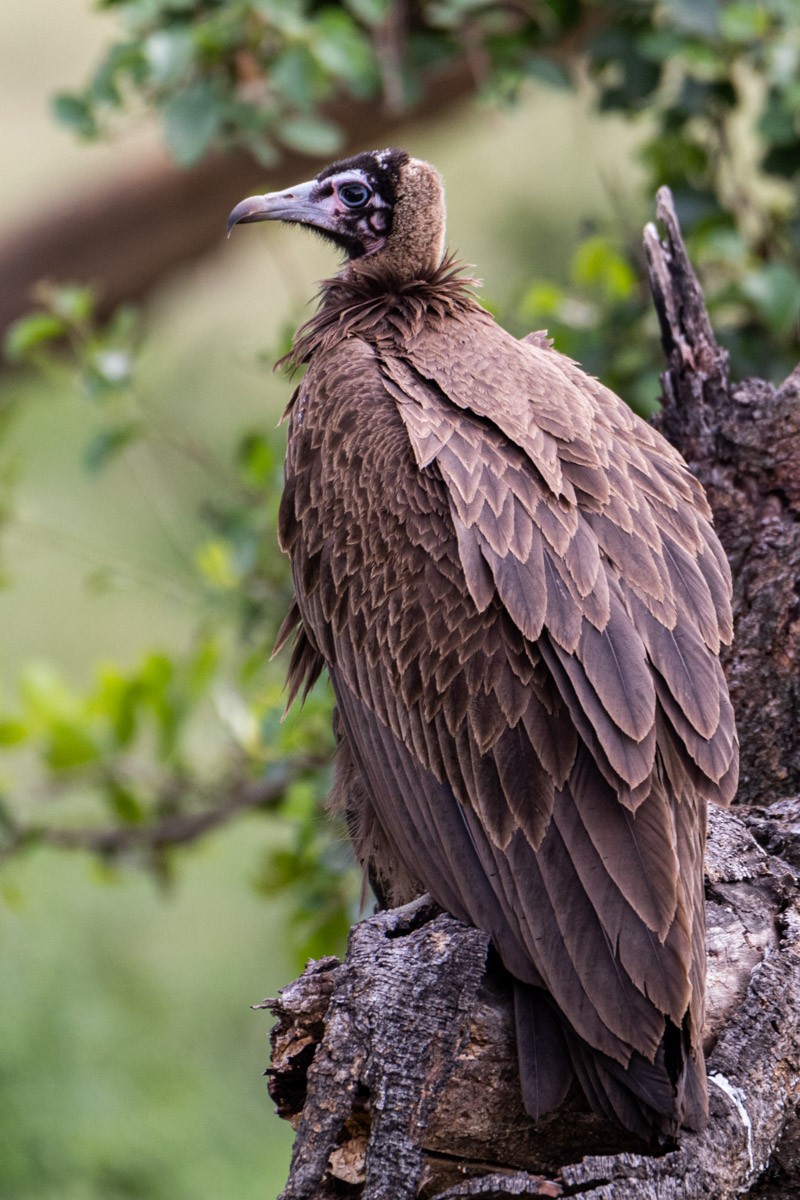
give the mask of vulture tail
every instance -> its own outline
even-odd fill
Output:
[[[677,1135],[678,1128],[700,1129],[705,1124],[706,1086],[704,1065],[685,1049],[685,1035],[670,1022],[653,1063],[635,1051],[627,1068],[586,1044],[561,1017],[543,991],[514,980],[515,1011],[522,1092],[526,1110],[535,1122],[562,1103],[575,1076],[593,1112],[612,1124],[649,1142]]]
[[[571,1058],[562,1029],[562,1025],[542,990],[514,980],[514,1001],[520,1075],[524,1105],[529,1115],[537,1122],[542,1116],[560,1106],[566,1096],[574,1076]]]

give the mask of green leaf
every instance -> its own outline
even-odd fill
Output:
[[[145,819],[146,813],[139,799],[133,791],[116,780],[109,780],[106,789],[106,797],[109,807],[115,816],[122,822],[126,824],[139,824]]]
[[[594,236],[584,240],[574,253],[571,266],[572,277],[579,286],[598,287],[608,301],[614,303],[628,298],[635,289],[637,281],[635,272],[608,238]]]
[[[277,56],[273,62],[269,74],[270,87],[278,92],[293,105],[304,107],[311,105],[319,76],[319,69],[305,46],[292,46]]]
[[[739,43],[747,43],[760,40],[768,34],[771,23],[770,15],[763,3],[750,2],[724,5],[720,13],[719,20],[721,33],[726,40]]]
[[[710,37],[718,36],[720,21],[720,0],[664,0],[663,7],[667,24],[685,32]]]
[[[525,59],[525,67],[528,74],[547,85],[560,89],[570,89],[572,85],[572,80],[569,73],[563,65],[548,57],[536,54]]]
[[[139,674],[139,681],[147,698],[151,700],[162,697],[174,677],[175,669],[173,662],[166,654],[158,652],[148,654],[144,659]]]
[[[542,320],[558,315],[561,309],[565,296],[564,290],[557,284],[551,281],[541,280],[531,285],[526,291],[520,304],[520,314],[523,321],[535,324]]]
[[[166,654],[154,653],[145,657],[138,679],[138,694],[154,716],[158,732],[157,756],[162,760],[174,759],[178,751],[178,741],[182,723],[187,715],[185,700],[176,684],[176,665]]]
[[[137,686],[114,664],[104,663],[97,668],[98,685],[91,701],[91,712],[102,720],[106,726],[110,726],[119,748],[125,748],[130,745],[137,731]]]
[[[321,13],[315,22],[314,38],[309,42],[309,48],[315,59],[328,73],[347,85],[354,94],[368,96],[379,79],[374,60],[374,53],[369,40],[345,12],[329,9]]]
[[[21,719],[9,718],[0,718],[0,746],[8,747],[22,744],[28,739],[29,731],[25,723]]]
[[[48,304],[56,315],[73,325],[80,325],[92,319],[96,301],[92,288],[73,284],[56,285],[48,291],[47,297]]]
[[[205,577],[214,587],[224,591],[229,591],[237,587],[240,581],[240,577],[234,563],[230,545],[221,539],[215,539],[207,542],[196,551],[195,558],[198,566]]]
[[[281,142],[290,149],[312,156],[334,154],[342,145],[342,133],[338,126],[331,122],[318,117],[308,116],[298,116],[281,122],[277,130]]]
[[[180,165],[189,166],[200,160],[210,147],[221,128],[221,110],[217,92],[210,83],[203,81],[169,97],[162,109],[165,125],[165,138],[172,155]]]
[[[44,758],[49,767],[55,771],[72,769],[99,760],[100,750],[88,729],[74,722],[58,721],[51,726],[47,733]]]
[[[797,87],[797,80],[800,75],[800,44],[796,41],[778,37],[773,43],[770,49],[767,65],[767,72],[770,83],[789,92]]]
[[[64,720],[76,720],[83,710],[81,700],[67,686],[56,670],[47,663],[34,661],[26,664],[20,677],[20,690],[23,701],[32,725],[47,727],[55,721]]]
[[[141,323],[141,313],[133,304],[121,304],[112,314],[106,326],[109,341],[117,345],[133,345],[137,342]]]
[[[160,6],[168,12],[179,13],[191,13],[203,6],[198,4],[198,0],[159,0]],[[150,3],[145,6],[150,8]]]
[[[287,40],[302,37],[306,30],[306,23],[303,13],[306,6],[304,0],[254,0],[253,7],[255,11],[263,14],[269,26],[284,35]]]
[[[243,479],[252,486],[260,487],[274,474],[279,462],[279,457],[273,444],[262,433],[249,433],[242,439],[237,450],[237,460]]]
[[[168,85],[184,78],[192,66],[195,56],[191,35],[187,29],[177,27],[156,30],[144,41],[144,52],[148,65],[152,81],[158,85]]]
[[[369,26],[377,26],[383,23],[388,16],[391,8],[391,0],[344,0],[346,8],[359,20]]]
[[[52,101],[52,108],[56,120],[69,128],[79,136],[88,139],[96,137],[99,131],[98,126],[90,105],[84,97],[74,94],[62,93],[55,96]]]
[[[9,328],[4,339],[3,352],[9,362],[20,363],[30,358],[35,351],[60,338],[66,333],[66,324],[53,313],[36,313],[21,318],[13,323]]]
[[[682,40],[675,30],[649,30],[638,37],[638,49],[643,56],[659,62],[664,62],[682,51]]]
[[[206,693],[219,668],[221,655],[219,646],[214,638],[208,637],[200,640],[189,663],[187,681],[190,692],[194,698],[199,698]]]
[[[791,145],[798,141],[798,135],[797,114],[791,110],[785,102],[788,93],[777,89],[771,89],[769,96],[758,122],[758,132],[765,141],[774,145]]]
[[[134,441],[143,436],[145,430],[140,422],[127,422],[101,430],[91,439],[84,452],[84,464],[89,473],[97,473],[106,467],[110,461]]]
[[[752,302],[775,332],[784,336],[792,331],[800,316],[800,273],[783,263],[772,263],[747,274],[742,281],[742,291]]]
[[[428,21],[432,26],[444,29],[456,29],[477,10],[486,9],[492,7],[484,0],[440,0],[437,2],[428,4],[426,13]]]
[[[123,107],[125,97],[125,93],[121,85],[129,82],[136,87],[142,87],[149,76],[149,70],[138,34],[134,39],[113,45],[93,76],[87,94],[87,98],[94,109],[102,106],[114,109]]]
[[[256,136],[248,136],[246,140],[247,147],[261,166],[269,168],[274,166],[280,160],[280,153],[273,143],[268,140],[262,135]]]
[[[747,253],[746,244],[740,231],[728,224],[717,224],[712,226],[694,238],[692,246],[693,258],[700,264],[710,262],[720,264],[728,264],[737,267],[745,261]]]

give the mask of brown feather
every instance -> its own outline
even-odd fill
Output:
[[[386,896],[405,895],[416,882],[456,915],[487,930],[517,985],[524,1086],[531,1112],[562,1098],[573,1069],[594,1109],[639,1132],[701,1126],[706,1105],[701,1042],[704,976],[702,862],[706,797],[729,800],[736,775],[736,731],[716,652],[730,637],[730,576],[701,490],[675,451],[610,392],[537,335],[517,343],[480,307],[451,259],[426,268],[420,221],[431,217],[431,189],[418,217],[401,186],[396,237],[382,252],[353,262],[323,287],[321,307],[297,337],[291,360],[309,367],[290,404],[285,491],[278,520],[281,546],[291,555],[297,598],[278,636],[281,645],[297,630],[289,673],[290,697],[314,681],[324,661],[334,681],[342,725],[342,806],[359,809],[353,824],[357,853]],[[524,1057],[526,1045],[541,1058],[541,1079]],[[403,237],[413,266],[404,270]]]

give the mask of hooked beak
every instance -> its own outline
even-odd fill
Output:
[[[327,215],[319,202],[311,198],[318,185],[316,179],[292,187],[280,192],[269,193],[250,197],[237,204],[228,217],[227,226],[228,237],[235,225],[270,220],[282,220],[328,228]]]

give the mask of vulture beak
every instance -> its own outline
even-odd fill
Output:
[[[227,232],[229,237],[234,226],[241,223],[249,223],[271,220],[280,220],[323,228],[329,228],[324,202],[311,198],[319,185],[315,179],[295,186],[283,191],[264,194],[250,197],[237,204],[228,217]]]

